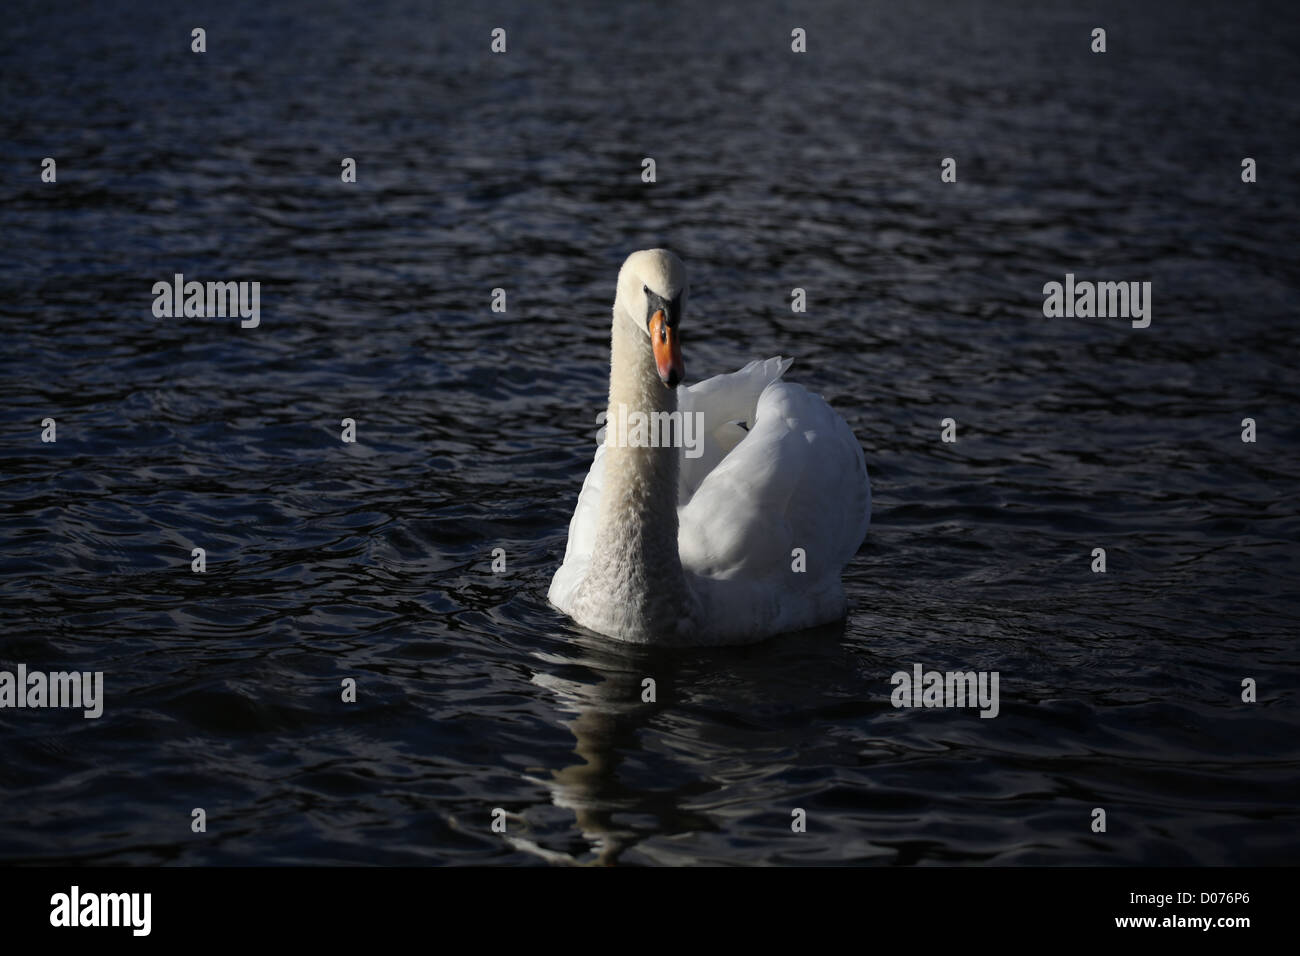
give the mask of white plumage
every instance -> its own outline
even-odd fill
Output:
[[[685,448],[627,448],[608,436],[596,453],[571,521],[564,561],[551,582],[549,600],[580,623],[611,636],[636,642],[702,645],[744,643],[838,619],[846,609],[840,574],[862,542],[870,520],[870,486],[860,445],[846,423],[820,397],[781,379],[792,361],[774,357],[688,387],[668,388],[657,373],[648,322],[638,320],[637,289],[644,289],[647,310],[685,290],[684,271],[672,253],[652,250],[633,254],[622,269],[614,313],[609,422],[615,421],[617,401],[649,411],[677,408],[685,415],[702,412],[703,450],[699,457],[688,457]]]

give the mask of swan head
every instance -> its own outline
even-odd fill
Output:
[[[685,377],[680,342],[680,323],[684,310],[687,292],[685,268],[678,256],[664,249],[634,251],[625,261],[619,274],[615,308],[615,320],[631,323],[645,338],[647,346],[652,352],[660,378],[667,387],[673,388]]]

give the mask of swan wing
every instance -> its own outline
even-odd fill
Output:
[[[682,563],[703,603],[703,622],[715,639],[764,635],[811,626],[843,616],[845,602],[839,574],[861,545],[870,520],[870,487],[861,446],[846,423],[824,400],[796,384],[776,380],[763,387],[747,435],[706,474],[680,512],[679,547]]]
[[[746,437],[748,428],[752,426],[759,398],[765,388],[784,374],[794,360],[779,357],[752,361],[737,372],[719,375],[678,390],[678,406],[683,415],[698,415],[695,434],[701,437],[698,456],[684,448],[679,475],[679,505],[688,502],[706,477],[738,443]]]
[[[599,513],[605,474],[605,446],[602,442],[597,448],[592,464],[586,477],[570,522],[564,560],[553,577],[548,593],[549,602],[567,613],[571,610],[573,593],[585,576],[594,547],[599,520]]]

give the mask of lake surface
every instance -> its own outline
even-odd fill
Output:
[[[1283,864],[1300,850],[1297,615],[1300,277],[1300,18],[1286,5],[1038,4],[660,4],[637,11],[506,3],[455,13],[418,3],[319,4],[295,15],[231,0],[197,16],[165,4],[31,5],[0,22],[0,315],[0,667],[104,672],[105,713],[0,709],[0,860],[16,863]],[[684,344],[688,382],[780,353],[797,359],[788,377],[826,396],[862,441],[875,496],[872,529],[844,578],[852,607],[845,623],[737,649],[665,652],[628,647],[580,630],[546,603],[605,399],[613,278],[627,252],[661,244],[683,256],[693,281]],[[1000,673],[1001,713],[891,707],[891,674],[913,666]],[[151,287],[173,278],[261,282],[261,325],[245,330],[235,318],[154,318]],[[1148,329],[1118,318],[1045,318],[1042,286],[1065,277],[1153,283]],[[1089,52],[1094,26],[1108,29],[1106,54]],[[488,51],[495,26],[508,29],[505,55]],[[57,184],[39,181],[43,157],[57,159]],[[790,52],[792,28],[807,29],[807,54]],[[1241,158],[1257,160],[1258,183],[1241,182]],[[207,53],[189,51],[194,26],[206,28]],[[357,183],[340,182],[342,158],[357,160]],[[957,182],[940,182],[942,158],[957,159]],[[807,290],[807,313],[791,312],[792,288]],[[658,182],[641,182],[642,158],[655,158]],[[657,702],[641,702],[642,678],[657,680]],[[207,811],[207,833],[191,833],[192,809]],[[492,289],[506,289],[507,313],[491,312]],[[792,809],[807,811],[807,833],[791,832]]]

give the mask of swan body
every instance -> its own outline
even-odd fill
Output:
[[[751,362],[739,371],[677,388],[684,371],[678,334],[687,291],[684,266],[667,250],[633,252],[620,271],[611,334],[611,374],[605,441],[598,447],[572,517],[564,560],[552,579],[548,599],[580,625],[629,642],[674,645],[716,645],[745,643],[843,618],[847,607],[839,575],[862,543],[870,520],[870,485],[860,445],[846,423],[823,399],[781,378],[793,361],[779,358]],[[623,426],[639,412],[646,421],[675,422],[675,443],[646,442],[646,434]]]

